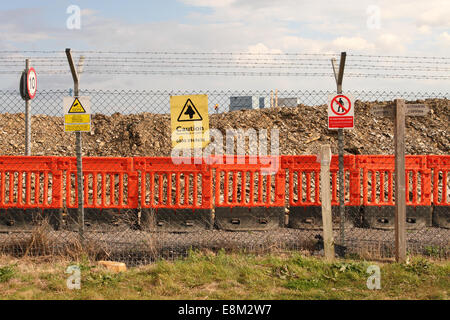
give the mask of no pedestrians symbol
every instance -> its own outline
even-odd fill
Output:
[[[331,109],[333,113],[339,116],[345,115],[350,111],[351,107],[351,102],[349,98],[343,95],[339,95],[339,96],[334,97],[331,103]]]
[[[349,95],[344,95],[341,94],[329,96],[328,111],[328,128],[331,129],[344,129],[342,128],[353,129],[354,127],[354,99]]]

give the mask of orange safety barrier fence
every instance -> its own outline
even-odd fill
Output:
[[[159,157],[137,157],[133,159],[134,163],[134,167],[140,174],[140,204],[142,208],[161,208],[184,209],[212,209],[212,178],[210,166],[202,159]]]
[[[138,202],[138,176],[133,167],[133,159],[120,157],[83,157],[83,178],[84,206],[87,208],[116,208],[120,209],[133,208],[137,208]],[[65,188],[64,197],[67,208],[78,208],[77,179],[76,157],[60,157],[58,160],[58,167],[65,172]]]
[[[169,157],[139,157],[133,158],[83,157],[84,195],[85,208],[138,208],[139,204],[143,208],[200,208],[209,209],[213,207],[213,177],[215,207],[284,206],[286,191],[286,169],[288,173],[288,201],[290,206],[320,206],[320,165],[314,155],[298,156],[212,156],[207,160],[197,159],[199,163],[185,164],[193,160],[180,158],[173,160]],[[67,208],[76,208],[78,204],[77,194],[76,157],[0,156],[0,208],[62,208],[64,199]],[[375,155],[345,155],[344,163],[345,204],[371,206],[394,205],[394,180],[395,156]],[[438,156],[406,155],[406,198],[408,206],[450,205],[449,180],[450,156]],[[338,205],[337,186],[338,158],[334,155],[330,166],[332,189],[332,205]]]
[[[433,198],[432,201],[434,205],[446,206],[450,206],[450,189],[449,184],[450,160],[450,156],[446,155],[440,156],[432,155],[427,157],[427,167],[433,171],[433,190],[432,194]]]
[[[62,208],[62,177],[61,172],[57,167],[58,157],[22,156],[0,156],[0,208],[44,208]]]
[[[362,170],[362,197],[364,206],[371,206],[394,205],[394,184],[395,156],[373,155],[361,155],[356,157],[356,167]],[[406,155],[405,159],[406,175],[405,181],[406,201],[407,205],[418,206],[431,206],[431,187],[430,170],[427,166],[427,156]]]
[[[289,180],[288,185],[289,189],[288,196],[290,206],[320,206],[320,164],[317,160],[317,156],[309,155],[303,155],[301,156],[281,156],[282,168],[288,170],[288,174]],[[351,155],[344,155],[344,172],[345,202],[346,205],[360,205],[360,200],[359,186],[360,182],[358,171],[355,165],[355,156]],[[337,193],[338,185],[338,155],[333,155],[330,165],[332,201],[332,205],[338,205],[339,201]]]
[[[251,207],[255,206],[270,207],[284,207],[285,197],[285,173],[279,169],[280,163],[280,156],[256,156],[243,155],[223,156],[211,156],[209,159],[212,169],[215,169],[215,207]]]

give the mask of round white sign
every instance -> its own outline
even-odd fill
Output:
[[[27,75],[27,90],[29,98],[32,99],[35,97],[37,89],[37,77],[35,69],[31,67],[32,68],[29,68]]]

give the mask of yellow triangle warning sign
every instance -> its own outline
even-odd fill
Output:
[[[86,113],[86,111],[82,105],[78,98],[75,98],[75,99],[72,104],[68,111],[68,113]]]
[[[177,121],[181,122],[190,121],[202,121],[203,119],[201,115],[191,100],[191,99],[188,98],[182,110],[177,119]]]

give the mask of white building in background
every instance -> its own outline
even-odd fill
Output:
[[[268,100],[269,99],[265,97],[243,96],[233,96],[231,97],[230,98],[230,104],[229,111],[244,110],[255,109],[259,109],[266,108],[270,107]]]
[[[297,107],[299,104],[300,106],[300,98],[290,97],[288,98],[278,98],[278,107]]]

